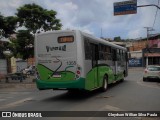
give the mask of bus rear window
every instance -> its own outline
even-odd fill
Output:
[[[72,36],[60,36],[62,37],[58,37],[58,43],[69,43],[74,42],[74,37]]]

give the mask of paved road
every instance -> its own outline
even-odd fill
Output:
[[[3,111],[160,111],[160,101],[159,103],[160,97],[160,83],[154,82],[143,82],[142,79],[142,69],[130,69],[129,71],[129,75],[124,82],[118,83],[110,86],[107,92],[103,93],[97,90],[89,93],[87,92],[68,93],[67,91],[52,91],[54,90],[39,91],[35,88],[26,89],[22,91],[21,91],[14,89],[11,92],[8,88],[7,90],[3,89],[0,90],[0,110]],[[109,119],[114,120],[118,118],[110,117],[109,118],[103,117],[104,118],[92,117],[83,118],[79,117],[81,118],[77,118],[76,119],[81,120],[81,119],[94,120],[104,120]],[[121,117],[117,119],[127,120],[137,119],[148,120],[159,120],[160,118],[145,118],[147,117],[137,118],[133,117],[131,118]],[[64,119],[64,117],[60,118],[54,118],[56,120],[64,120]],[[65,119],[70,120],[70,119],[74,119],[76,118],[72,118],[67,117]],[[53,119],[53,118],[46,118],[49,119]]]

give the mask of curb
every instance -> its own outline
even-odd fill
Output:
[[[137,70],[140,71],[138,70],[142,71],[146,68],[140,67],[136,67],[138,68],[133,67],[135,68],[128,68],[129,72],[130,71],[134,70],[133,71]]]
[[[34,83],[11,83],[7,84],[0,84],[0,89],[7,88],[28,88],[26,89],[31,88],[36,88],[36,84]]]
[[[24,80],[21,82],[19,81],[21,80],[11,80],[11,79],[7,82],[9,83],[6,83],[6,79],[1,79],[0,82],[0,89],[20,89],[18,90],[25,89],[29,89],[36,88],[36,82],[34,77],[28,77],[28,78]]]

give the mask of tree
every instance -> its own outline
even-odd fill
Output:
[[[7,16],[9,17],[5,17],[5,28],[4,29],[5,33],[5,37],[10,37],[10,35],[14,34],[17,27],[18,18],[15,16]]]
[[[114,41],[117,42],[121,42],[122,41],[120,36],[116,37],[114,37]]]
[[[18,16],[19,20],[19,26],[25,26],[28,30],[34,34],[37,32],[40,32],[40,30],[48,31],[49,30],[57,30],[61,29],[62,25],[60,22],[60,20],[56,18],[56,16],[57,12],[52,10],[47,10],[38,5],[37,5],[33,3],[34,4],[27,4],[17,9],[18,12],[15,14]]]
[[[34,51],[33,44],[34,38],[32,34],[31,35],[29,30],[19,30],[17,34],[17,39],[18,40],[14,41],[14,45],[16,46],[16,51],[14,51],[18,54],[16,55],[20,55],[23,59],[26,59],[30,57],[33,57]],[[31,45],[33,46],[28,46]]]
[[[1,39],[5,37],[5,38],[9,38],[11,35],[11,34],[15,33],[15,31],[17,23],[17,17],[13,16],[5,17],[0,13],[0,39]],[[4,57],[3,51],[8,50],[6,49],[12,48],[13,49],[10,44],[12,43],[2,43],[4,44],[0,44],[0,55],[3,59]]]
[[[18,18],[15,16],[11,16],[5,17],[0,14],[0,38],[5,37],[7,38],[10,37],[11,34],[15,33],[15,30],[17,26],[17,22]]]
[[[0,40],[2,38],[4,34],[4,29],[3,31],[4,27],[4,18],[0,13]]]

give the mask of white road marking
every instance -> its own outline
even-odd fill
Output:
[[[3,109],[11,107],[17,106],[17,105],[29,100],[32,100],[32,98],[28,97],[30,98],[27,98],[14,102],[1,106],[0,109]]]
[[[137,84],[141,85],[142,86],[153,88],[158,89],[160,89],[160,87],[159,85],[158,87],[159,83],[155,84],[157,83],[153,84],[151,84],[151,82],[146,83],[148,82],[143,82],[141,77],[137,82]],[[149,85],[149,83],[150,83],[150,84]],[[157,84],[158,84],[158,85],[157,86]]]
[[[105,109],[112,111],[126,111],[124,110],[114,106],[106,105],[103,109],[103,110],[107,110]]]

